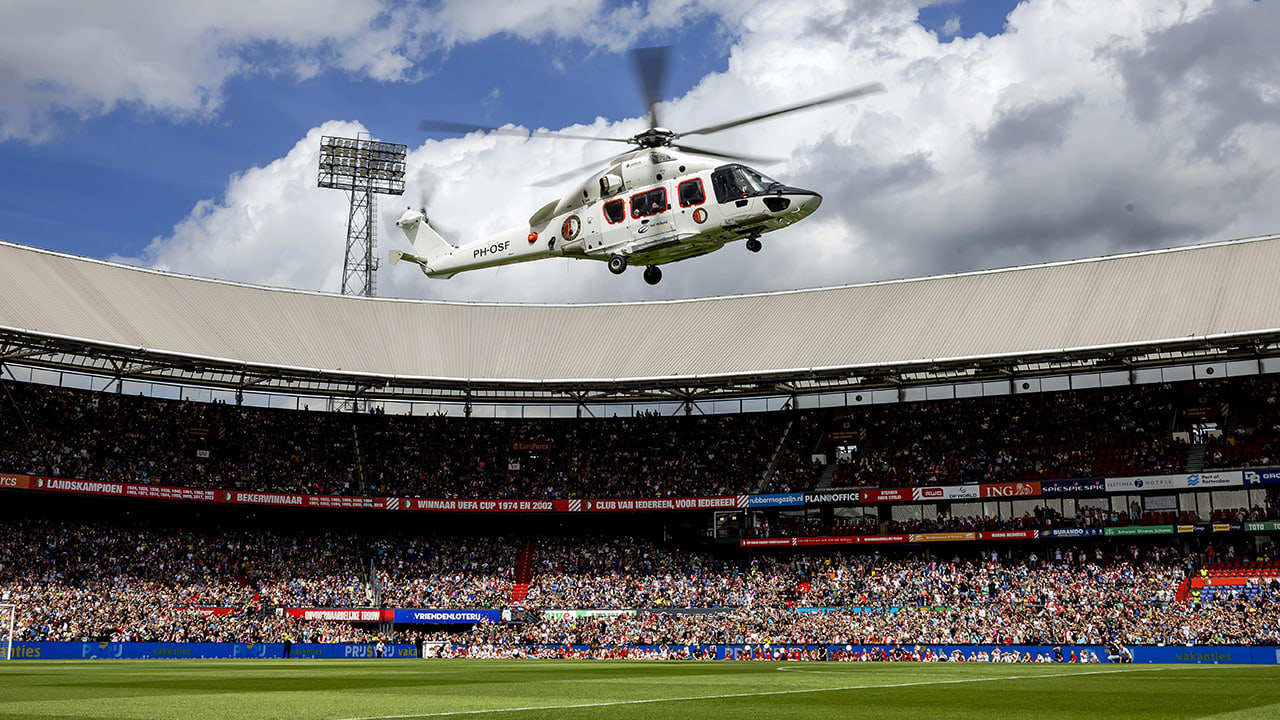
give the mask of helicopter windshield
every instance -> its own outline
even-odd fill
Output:
[[[778,184],[770,178],[752,169],[745,166],[735,164],[720,167],[712,173],[712,182],[718,203],[723,203],[763,193],[771,186]]]

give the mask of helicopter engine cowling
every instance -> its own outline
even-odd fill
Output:
[[[623,181],[621,177],[611,174],[607,174],[600,177],[599,182],[600,196],[605,197],[612,195],[622,190],[623,186]]]

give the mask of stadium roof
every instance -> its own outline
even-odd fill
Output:
[[[1280,354],[1280,235],[1015,268],[805,290],[672,301],[566,305],[485,304],[354,297],[262,287],[178,275],[0,243],[0,361],[94,373],[126,379],[376,398],[572,402],[610,398],[697,399],[1000,378],[1014,375]]]

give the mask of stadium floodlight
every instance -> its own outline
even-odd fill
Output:
[[[0,604],[0,626],[6,630],[5,660],[12,660],[12,650],[16,611],[16,604]]]
[[[404,191],[405,163],[407,146],[374,140],[362,133],[358,138],[323,136],[320,150],[318,187],[349,191],[350,195],[347,236],[342,285],[342,294],[374,296],[377,264],[375,257],[375,196],[379,194],[402,195]]]

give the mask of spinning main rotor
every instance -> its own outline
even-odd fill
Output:
[[[642,148],[666,147],[712,157],[752,162],[773,163],[778,159],[734,154],[689,145],[678,141],[686,136],[707,135],[790,113],[854,99],[859,97],[884,91],[882,83],[869,83],[803,102],[733,120],[682,132],[676,132],[660,125],[658,108],[665,79],[669,47],[662,46],[631,50],[630,55],[647,107],[649,128],[629,138],[590,136],[543,130],[527,131],[517,128],[433,120],[423,120],[418,127],[425,132],[463,134],[479,131],[502,135],[526,137],[542,137],[622,143]],[[551,185],[604,164],[608,160],[601,160],[542,181],[537,185]]]

